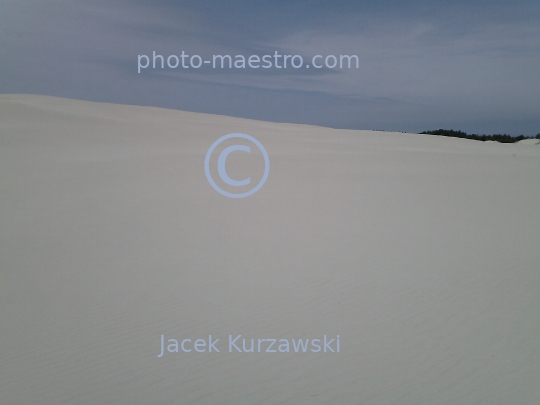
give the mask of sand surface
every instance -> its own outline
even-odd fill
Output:
[[[301,125],[281,124],[162,109],[87,102],[33,95],[0,95],[0,404],[105,404],[361,404],[400,405],[537,404],[540,396],[540,145],[529,143],[510,145],[415,134],[341,130]],[[204,176],[204,157],[213,141],[231,132],[249,133],[264,145],[271,161],[269,179],[257,193],[245,199],[226,198],[215,191]],[[252,339],[311,339],[340,336],[340,352],[228,353],[228,335]],[[160,335],[172,340],[219,338],[220,353],[160,353]],[[230,155],[227,169],[232,178],[257,177],[261,171],[260,153]]]

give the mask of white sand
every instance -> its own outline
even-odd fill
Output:
[[[517,142],[517,143],[523,145],[540,145],[540,139],[526,139],[522,140]]]
[[[507,145],[425,135],[330,129],[303,125],[280,124],[161,109],[96,103],[30,95],[1,95],[0,106],[0,404],[401,404],[514,404],[532,405],[540,399],[540,147],[533,144]],[[202,168],[206,151],[217,138],[233,131],[255,136],[266,148],[271,160],[270,178],[258,193],[245,199],[228,199],[210,188]],[[340,353],[227,353],[228,334],[252,338],[315,338],[340,335]],[[220,338],[221,353],[167,353],[159,359],[161,334],[170,339]],[[237,164],[230,171],[239,179],[244,168]]]

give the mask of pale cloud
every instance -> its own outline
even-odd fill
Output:
[[[345,1],[338,4],[326,2],[244,1],[219,2],[210,0],[186,1],[159,0],[155,1],[63,0],[22,2],[7,0],[0,4],[0,92],[39,93],[101,101],[159,106],[277,121],[303,122],[346,128],[375,128],[416,131],[443,126],[475,132],[501,132],[535,134],[540,130],[540,94],[537,90],[540,83],[540,5],[536,2],[523,2],[518,6],[509,1],[476,3],[464,2]],[[137,54],[151,54],[153,50],[165,56],[184,52],[210,56],[214,54],[244,55],[273,53],[302,55],[307,62],[314,55],[359,55],[359,69],[216,70],[158,70],[137,75]]]

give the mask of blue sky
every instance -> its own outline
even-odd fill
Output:
[[[127,104],[148,105],[281,122],[305,123],[339,128],[376,129],[414,132],[439,128],[460,129],[468,132],[536,135],[540,130],[540,3],[536,1],[232,1],[145,1],[75,0],[25,1],[3,0],[0,4],[0,93],[34,93]],[[359,69],[309,69],[265,70],[171,69],[137,72],[137,55],[155,52],[165,55],[180,54],[183,49],[189,55],[240,54],[244,55],[272,53],[297,54],[309,58],[316,54],[356,54],[359,58]]]

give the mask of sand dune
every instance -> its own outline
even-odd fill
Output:
[[[531,143],[507,145],[425,135],[330,129],[312,126],[274,123],[171,110],[80,101],[33,95],[0,95],[0,323],[0,404],[430,404],[535,404],[540,397],[540,214],[540,146]],[[239,132],[253,136],[265,146],[271,161],[269,179],[255,195],[241,199],[226,198],[215,191],[205,178],[204,157],[211,144],[222,135]],[[253,353],[228,352],[228,335],[258,344],[257,339],[295,339],[340,339],[340,351],[312,351],[266,352],[268,341]],[[261,176],[260,153],[230,158],[230,177]],[[184,343],[189,352],[160,353],[161,335]],[[207,342],[211,334],[220,352],[195,352],[194,342],[200,338]]]

